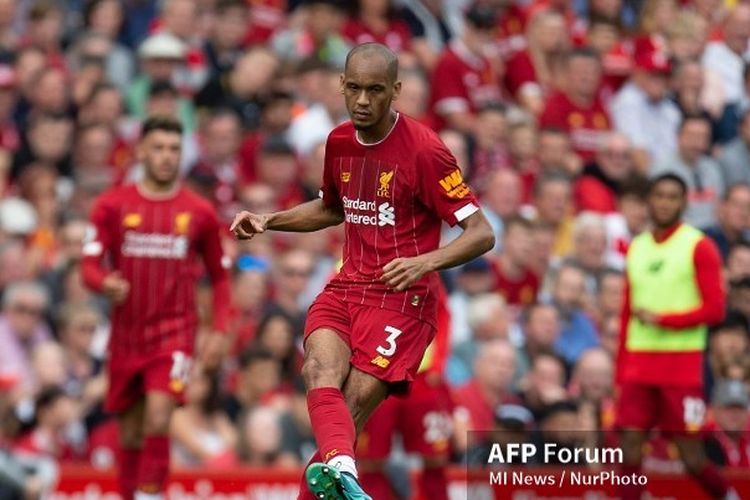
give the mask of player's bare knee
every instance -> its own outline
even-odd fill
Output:
[[[302,369],[302,375],[308,390],[323,387],[334,387],[341,388],[345,375],[340,368],[323,362],[316,355],[306,356]]]

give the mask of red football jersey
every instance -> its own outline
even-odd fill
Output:
[[[499,262],[494,262],[492,268],[496,281],[496,291],[502,295],[508,304],[513,305],[527,306],[532,304],[536,301],[540,285],[539,278],[531,270],[526,269],[522,277],[517,280],[512,280],[505,275]]]
[[[85,282],[94,289],[100,291],[104,279],[111,270],[119,271],[130,284],[130,292],[125,302],[114,307],[110,348],[112,355],[137,355],[181,350],[188,353],[192,351],[198,320],[195,301],[196,284],[202,270],[198,257],[202,256],[213,287],[213,320],[215,330],[226,331],[229,308],[229,278],[223,262],[219,222],[213,207],[196,194],[184,188],[165,198],[153,198],[143,193],[136,184],[109,190],[95,202],[91,215],[92,228],[84,247],[83,274]]]
[[[325,205],[343,210],[345,214],[345,238],[342,269],[327,285],[326,290],[333,292],[344,301],[397,311],[435,324],[436,310],[436,274],[425,276],[406,292],[397,292],[387,287],[381,279],[384,266],[395,258],[420,255],[438,249],[442,220],[454,225],[480,210],[478,203],[464,181],[455,159],[434,132],[410,117],[399,114],[392,129],[386,137],[378,143],[366,145],[359,141],[351,121],[339,126],[331,132],[327,141],[322,196]]]
[[[431,115],[437,130],[444,128],[446,124],[444,117],[449,113],[458,112],[467,112],[474,113],[485,105],[501,101],[502,97],[499,78],[489,61],[485,58],[472,54],[460,40],[455,40],[443,54],[432,75],[431,88]]]
[[[563,92],[557,92],[549,97],[544,110],[540,118],[540,126],[545,127],[553,127],[562,129],[569,132],[573,148],[586,162],[593,159],[604,136],[611,129],[609,115],[597,97],[589,108],[583,108],[574,104]]]

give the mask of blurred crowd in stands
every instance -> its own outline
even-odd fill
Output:
[[[403,86],[396,108],[433,126],[453,153],[496,230],[497,247],[482,259],[443,274],[451,317],[450,345],[443,372],[455,395],[454,454],[457,461],[483,446],[483,435],[465,431],[552,432],[608,428],[612,423],[625,253],[632,237],[650,227],[644,200],[649,176],[669,171],[682,176],[690,188],[686,221],[708,232],[723,253],[729,308],[724,322],[712,328],[705,362],[710,429],[719,430],[717,461],[750,468],[747,436],[750,371],[750,79],[750,2],[737,0],[165,0],[0,0],[0,449],[16,454],[111,467],[116,436],[114,421],[100,410],[107,383],[105,372],[109,304],[83,287],[79,267],[91,201],[110,186],[137,181],[140,174],[134,151],[142,119],[149,114],[177,115],[185,128],[182,169],[186,183],[214,203],[226,225],[240,208],[260,213],[286,208],[318,196],[327,133],[347,117],[338,82],[345,56],[355,43],[379,41],[399,53]],[[343,232],[336,228],[313,234],[267,234],[239,244],[226,231],[225,252],[232,259],[233,321],[231,353],[220,376],[206,375],[197,367],[173,426],[175,467],[221,467],[233,464],[298,467],[315,449],[300,381],[301,335],[307,307],[337,267]],[[199,281],[202,315],[211,316],[208,284]],[[456,235],[446,227],[445,241]]]

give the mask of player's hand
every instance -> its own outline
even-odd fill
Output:
[[[230,227],[230,229],[239,240],[248,240],[254,237],[255,234],[263,233],[267,228],[268,216],[256,214],[246,211],[242,211],[236,215]]]
[[[658,315],[650,311],[643,309],[636,309],[633,314],[640,321],[645,324],[658,325]]]
[[[413,285],[427,273],[432,271],[427,261],[421,256],[405,258],[396,258],[383,267],[383,273],[381,280],[389,286],[399,292],[407,289]]]
[[[206,371],[211,372],[219,369],[221,365],[228,348],[228,336],[220,332],[212,332],[201,336],[200,342],[197,349],[199,363]]]
[[[119,271],[114,271],[104,278],[102,285],[103,285],[103,294],[116,304],[119,304],[125,301],[129,293],[130,286],[128,281],[123,278],[122,277]]]

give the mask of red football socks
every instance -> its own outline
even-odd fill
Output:
[[[119,448],[118,453],[118,483],[123,500],[133,500],[134,494],[138,484],[138,474],[141,451],[139,448],[130,449]]]
[[[146,436],[140,462],[140,466],[138,472],[138,490],[146,493],[161,493],[164,488],[169,471],[169,439],[165,436]]]
[[[431,500],[447,500],[447,481],[445,475],[445,467],[425,467],[420,476],[420,486],[422,497],[423,498]]]
[[[343,455],[354,457],[354,449],[356,434],[354,423],[343,395],[339,389],[330,387],[309,390],[307,397],[308,411],[310,416],[312,428],[318,447],[323,462],[327,462],[336,456]]]

